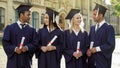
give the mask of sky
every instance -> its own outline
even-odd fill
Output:
[[[110,0],[107,0],[105,1],[107,5],[111,5]]]

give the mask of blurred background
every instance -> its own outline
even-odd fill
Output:
[[[84,21],[85,25],[85,29],[89,32],[90,26],[96,23],[92,20],[92,11],[95,5],[95,1],[96,2],[103,5],[108,8],[107,12],[105,16],[106,21],[108,21],[114,27],[116,36],[116,48],[113,54],[113,59],[112,68],[120,68],[120,46],[117,44],[120,44],[120,0],[0,0],[0,68],[5,68],[6,64],[6,58],[7,58],[3,50],[2,46],[1,41],[3,34],[4,28],[8,25],[13,23],[17,21],[18,17],[18,14],[16,10],[15,9],[21,4],[26,4],[34,6],[31,9],[31,19],[29,23],[37,30],[43,26],[43,16],[45,12],[45,8],[48,7],[50,7],[59,12],[59,21],[58,25],[64,30],[68,28],[69,22],[69,20],[65,20],[66,15],[67,15],[71,8],[76,8],[82,10],[80,11],[83,16]],[[33,59],[34,61],[33,68],[37,68],[37,61],[34,57]],[[62,59],[61,68],[65,68],[64,61],[64,56]]]

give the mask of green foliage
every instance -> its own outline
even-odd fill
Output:
[[[113,6],[115,10],[113,14],[114,14],[120,17],[120,0],[111,0],[112,6]]]

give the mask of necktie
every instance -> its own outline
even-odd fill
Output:
[[[99,28],[99,24],[97,24],[97,28],[96,30],[97,32]]]
[[[23,29],[25,25],[26,24],[20,24],[22,28]]]

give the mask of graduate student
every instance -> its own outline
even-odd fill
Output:
[[[38,59],[38,68],[60,68],[60,60],[62,55],[61,51],[62,53],[62,47],[63,43],[61,42],[63,42],[62,37],[63,32],[62,31],[57,24],[56,20],[55,19],[56,17],[59,13],[56,11],[52,9],[47,7],[46,10],[46,12],[44,16],[44,27],[41,29],[39,29],[38,34],[39,47],[37,48],[39,48]],[[52,41],[54,37],[54,41],[52,43],[51,39]]]
[[[94,9],[93,10],[93,20],[97,23],[91,27],[90,32],[90,42],[93,42],[94,43],[90,49],[88,49],[87,54],[89,58],[88,67],[89,68],[111,68],[112,54],[114,50],[115,46],[115,33],[112,25],[111,25],[106,21],[104,17],[106,12],[107,8],[102,5],[98,4],[97,2],[96,5]]]
[[[84,66],[86,63],[86,55],[88,40],[88,35],[86,31],[84,29],[82,24],[84,24],[82,15],[80,14],[80,10],[78,9],[71,9],[71,10],[68,14],[66,18],[67,19],[71,20],[70,21],[70,23],[71,25],[69,29],[64,31],[64,52],[63,52],[65,59],[66,68],[85,68],[85,66]]]
[[[30,10],[28,10],[32,7],[29,5],[24,5],[20,4],[22,5],[18,6],[16,10],[17,10],[19,15],[18,14],[19,18],[18,21],[10,25],[9,25],[5,28],[3,37],[2,42],[4,50],[7,56],[7,64],[6,68],[31,68],[32,58],[34,51],[35,46],[37,45],[37,41],[36,37],[37,35],[36,30],[28,25],[28,23],[30,19]]]

